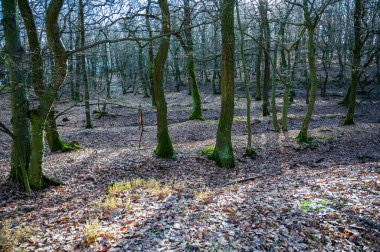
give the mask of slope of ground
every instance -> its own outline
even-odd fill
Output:
[[[128,95],[112,100],[115,105],[107,107],[110,115],[92,121],[96,128],[89,130],[84,129],[84,107],[77,107],[58,118],[59,129],[63,138],[68,141],[79,141],[83,149],[68,153],[50,153],[47,149],[43,168],[47,175],[62,180],[66,185],[46,189],[31,196],[24,194],[7,181],[9,174],[10,140],[4,135],[0,135],[0,221],[7,222],[8,232],[27,227],[33,232],[17,246],[28,251],[165,251],[171,250],[184,251],[210,250],[226,251],[287,250],[303,251],[307,249],[340,250],[380,250],[380,102],[363,102],[357,106],[356,126],[342,127],[340,123],[346,111],[345,107],[337,105],[338,97],[318,98],[310,132],[314,139],[312,144],[297,144],[294,140],[300,126],[306,106],[303,99],[298,99],[291,106],[289,114],[289,133],[277,133],[272,130],[271,119],[260,117],[261,103],[254,103],[252,112],[253,144],[258,156],[255,160],[243,156],[246,140],[244,99],[236,99],[236,110],[233,129],[233,142],[236,158],[236,168],[229,170],[217,168],[213,162],[206,159],[199,151],[203,148],[214,144],[219,112],[220,96],[202,94],[205,121],[187,121],[191,108],[191,98],[184,93],[167,93],[169,126],[176,153],[175,160],[158,160],[153,154],[155,143],[155,113],[148,99],[142,100],[139,96]],[[7,95],[1,94],[0,101],[2,109],[0,121],[9,123],[10,114]],[[138,128],[137,107],[142,104],[145,128],[140,149],[138,143],[140,132]],[[63,111],[73,104],[61,100],[57,105],[58,111]],[[245,182],[229,185],[229,182],[250,178]],[[280,112],[282,102],[278,100]]]

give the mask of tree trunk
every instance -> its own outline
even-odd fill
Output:
[[[82,78],[84,86],[84,96],[85,108],[86,128],[88,129],[93,127],[91,121],[89,97],[89,86],[87,74],[86,60],[85,55],[86,54],[82,53],[81,58],[81,70]],[[80,41],[81,47],[85,47],[85,35],[84,14],[84,9],[83,0],[79,0],[79,9],[80,31]]]
[[[270,115],[269,110],[270,103],[269,102],[269,93],[270,71],[270,54],[269,56],[270,48],[270,31],[268,19],[267,14],[268,8],[268,4],[267,0],[260,0],[259,5],[260,10],[260,14],[262,22],[263,31],[265,47],[264,54],[264,73],[263,94],[262,115],[266,116]]]
[[[39,189],[43,188],[42,168],[42,164],[44,151],[44,121],[40,114],[38,110],[32,110],[30,113],[31,129],[32,151],[30,165],[29,179],[30,187],[35,189]]]
[[[350,86],[349,107],[346,116],[343,122],[343,125],[350,125],[354,124],[354,116],[356,104],[356,88],[359,81],[360,75],[360,61],[361,51],[364,44],[361,39],[361,21],[363,17],[363,0],[355,0],[354,21],[354,35],[355,37],[353,55],[352,59],[351,82]]]
[[[5,50],[7,54],[6,64],[8,71],[9,84],[12,89],[11,98],[12,125],[14,137],[12,142],[11,161],[11,173],[10,177],[12,181],[22,184],[27,192],[30,192],[30,187],[27,174],[29,167],[29,163],[31,151],[30,134],[30,126],[28,118],[28,114],[29,106],[26,94],[26,85],[24,82],[24,77],[27,73],[24,67],[24,52],[20,40],[20,34],[18,21],[17,2],[16,0],[2,0],[2,10],[3,18],[2,22],[4,27],[5,43]]]
[[[189,118],[189,120],[203,120],[201,104],[201,99],[195,74],[194,69],[193,41],[190,27],[191,25],[191,15],[190,11],[189,0],[184,0],[184,27],[189,29],[185,29],[186,44],[185,51],[187,55],[188,62],[187,67],[188,74],[190,82],[190,87],[193,103],[193,109],[192,113]]]
[[[155,90],[153,80],[154,57],[153,48],[153,43],[152,39],[153,35],[150,22],[149,17],[151,10],[151,0],[147,0],[146,15],[147,13],[146,19],[146,23],[148,34],[149,39],[148,50],[148,60],[149,64],[148,68],[149,84],[151,88],[152,104],[153,107],[156,107]]]
[[[81,81],[81,57],[78,53],[75,57],[75,80],[74,97],[74,101],[78,102],[81,101],[80,89]],[[80,47],[80,43],[81,37],[79,32],[77,30],[75,41],[75,47],[78,48]],[[79,20],[78,18],[78,25],[80,25]]]
[[[315,60],[314,39],[314,31],[317,24],[313,24],[309,13],[307,0],[303,0],[304,8],[303,6],[304,12],[305,24],[307,29],[309,38],[308,43],[308,51],[307,53],[309,66],[310,76],[310,99],[309,103],[307,107],[307,111],[304,117],[302,124],[301,129],[297,137],[297,142],[306,142],[310,140],[308,136],[308,127],[311,120],[316,100],[317,85],[316,66]]]
[[[56,152],[60,151],[65,152],[77,149],[80,149],[80,146],[78,142],[67,142],[63,141],[59,135],[56,122],[55,114],[55,110],[54,106],[52,106],[47,118],[45,126],[45,133],[49,148],[51,152]]]
[[[174,72],[176,84],[176,92],[179,92],[180,88],[180,86],[183,86],[183,83],[181,77],[181,73],[179,65],[178,55],[178,51],[180,47],[178,46],[176,46],[173,58]]]
[[[23,18],[27,33],[29,45],[30,50],[32,51],[31,55],[32,69],[32,85],[39,100],[40,104],[44,104],[45,96],[47,89],[44,84],[43,69],[43,60],[42,56],[40,43],[38,37],[37,30],[34,19],[32,11],[27,0],[19,0],[19,6],[21,14]],[[49,113],[45,127],[45,131],[47,136],[49,146],[51,151],[54,152],[60,150],[67,151],[79,148],[79,143],[65,143],[59,136],[55,119],[55,111],[53,106],[52,106]]]
[[[285,85],[285,89],[283,97],[283,104],[282,123],[282,131],[284,132],[288,131],[288,111],[290,100],[290,96],[292,84],[291,68],[290,59],[290,51],[288,51],[288,60],[287,69],[288,73],[287,78],[287,84]]]
[[[260,101],[262,100],[261,83],[261,69],[262,53],[262,49],[260,45],[259,45],[258,49],[258,53],[256,61],[255,69],[256,75],[256,90],[255,99],[256,101]]]
[[[252,140],[251,119],[251,101],[249,89],[249,83],[246,64],[246,59],[244,53],[245,44],[244,31],[241,23],[239,9],[238,3],[236,0],[236,9],[238,25],[240,32],[240,52],[242,63],[244,79],[245,84],[246,106],[246,112],[247,120],[246,124],[248,137],[247,136],[247,140],[246,155],[253,157],[257,155],[252,147]]]
[[[167,0],[159,0],[160,10],[161,8],[162,17],[161,21],[162,29],[161,34],[169,34],[161,38],[160,45],[156,56],[154,60],[153,85],[157,110],[157,146],[155,150],[156,155],[163,158],[172,158],[174,153],[172,144],[168,130],[167,117],[167,105],[166,103],[163,85],[164,69],[167,58],[170,42],[170,14],[168,5]]]
[[[144,72],[143,59],[143,48],[140,44],[139,46],[138,53],[138,62],[139,70],[140,80],[142,84],[144,94],[144,98],[145,98],[149,97],[148,88],[148,84],[145,78]]]
[[[219,41],[218,34],[218,28],[217,23],[214,23],[214,44],[214,58],[215,56],[214,63],[214,67],[213,71],[212,84],[213,94],[220,94],[220,86],[219,84],[219,89],[218,91],[216,80],[217,76],[219,72],[219,63],[217,55],[218,53],[218,45]]]
[[[234,112],[234,69],[235,63],[234,58],[235,45],[234,22],[234,4],[235,0],[223,0],[221,18],[222,43],[221,84],[221,112],[217,130],[216,145],[213,154],[213,156],[217,164],[222,167],[231,168],[235,166],[234,157],[231,139],[231,134]]]
[[[278,55],[277,57],[278,49],[278,42],[276,42],[276,44],[274,48],[274,53],[272,71],[272,84],[271,101],[272,121],[274,129],[274,130],[278,132],[280,129],[278,122],[277,114],[276,101],[276,93],[277,83],[275,69],[277,66],[277,61]]]

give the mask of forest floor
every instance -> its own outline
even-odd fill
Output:
[[[255,160],[244,156],[247,135],[245,125],[245,99],[235,99],[235,114],[233,128],[233,143],[236,161],[236,169],[221,169],[199,152],[202,148],[214,145],[221,97],[202,93],[204,121],[187,121],[191,111],[191,98],[185,93],[167,92],[169,128],[176,154],[173,160],[157,159],[153,153],[156,141],[155,111],[150,105],[150,100],[129,94],[111,101],[125,106],[108,106],[109,115],[98,119],[93,118],[94,129],[85,129],[83,107],[77,107],[58,118],[59,130],[64,140],[80,142],[82,149],[65,153],[50,153],[47,149],[44,161],[44,173],[52,178],[62,180],[66,184],[26,195],[9,182],[10,141],[4,134],[0,135],[0,219],[3,223],[3,241],[13,235],[8,245],[29,251],[274,251],[293,251],[316,250],[338,251],[359,250],[380,251],[380,101],[364,102],[357,105],[356,125],[343,127],[341,122],[347,108],[337,104],[341,96],[331,94],[325,98],[318,97],[309,132],[313,138],[312,144],[298,144],[294,139],[298,132],[306,106],[303,96],[298,93],[289,113],[289,132],[279,133],[273,131],[270,117],[263,118],[260,112],[261,102],[253,102],[253,146],[258,155]],[[0,121],[10,123],[8,95],[0,93]],[[143,106],[144,130],[141,145],[139,149],[138,104]],[[73,104],[63,100],[57,101],[57,110],[62,111]],[[235,180],[252,178],[248,181],[227,185]],[[279,113],[283,102],[278,98]]]

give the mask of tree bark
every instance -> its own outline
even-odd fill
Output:
[[[259,5],[260,13],[262,24],[263,34],[265,46],[264,55],[264,72],[263,93],[262,116],[266,116],[270,115],[269,110],[270,103],[269,102],[269,93],[270,71],[270,54],[269,56],[270,48],[270,31],[267,13],[268,11],[268,4],[267,0],[260,0]]]
[[[246,112],[247,120],[246,124],[248,137],[247,138],[247,143],[246,152],[245,150],[246,155],[253,157],[256,156],[256,153],[252,147],[252,140],[251,119],[251,99],[249,89],[249,83],[247,70],[246,63],[246,59],[244,53],[245,44],[245,40],[244,31],[241,23],[239,9],[238,3],[236,0],[236,9],[238,25],[240,33],[240,52],[242,63],[244,80],[245,84],[246,107]]]
[[[302,124],[301,129],[297,137],[297,142],[306,142],[310,140],[310,137],[308,137],[308,127],[311,120],[316,100],[317,85],[316,66],[315,60],[314,37],[314,33],[316,25],[311,19],[311,16],[308,8],[308,4],[307,0],[303,0],[303,7],[305,23],[308,33],[309,40],[308,41],[308,50],[307,54],[310,74],[310,98],[309,103],[307,107],[307,111],[304,117]]]
[[[91,121],[90,105],[89,98],[90,100],[89,89],[89,85],[87,73],[86,60],[85,55],[83,52],[80,59],[81,63],[81,73],[82,79],[84,86],[84,97],[85,107],[86,129],[93,128]],[[79,9],[80,31],[80,41],[81,47],[85,47],[85,35],[84,14],[84,7],[83,0],[79,0]]]
[[[44,83],[43,70],[43,61],[41,48],[36,27],[35,22],[32,11],[27,0],[19,0],[19,6],[21,14],[23,18],[27,33],[29,47],[31,51],[32,73],[32,85],[35,92],[39,100],[40,104],[44,104],[47,90]],[[56,123],[55,110],[53,106],[51,106],[48,116],[44,119],[48,121],[46,124],[44,120],[44,128],[47,138],[50,149],[53,152],[60,151],[58,150],[65,151],[73,150],[79,148],[79,144],[77,142],[67,143],[62,140],[59,135]]]
[[[189,3],[189,0],[184,0],[184,22],[183,22],[185,30],[186,45],[184,49],[187,55],[188,62],[187,63],[187,69],[190,83],[190,87],[193,103],[193,108],[192,113],[189,118],[189,120],[203,120],[201,104],[201,99],[195,74],[194,67],[193,39],[190,27],[191,25],[191,15]],[[205,71],[204,69],[201,71]]]
[[[344,117],[343,125],[350,125],[354,124],[354,116],[356,104],[356,91],[357,85],[359,81],[360,75],[360,61],[361,51],[364,44],[361,38],[361,21],[363,17],[363,0],[355,0],[354,21],[354,34],[355,38],[354,45],[352,61],[351,80],[350,89],[349,102],[349,106],[345,119]]]
[[[214,30],[213,28],[214,34],[214,44],[213,42],[214,48],[214,58],[215,56],[214,63],[214,67],[213,71],[212,84],[213,94],[220,94],[220,83],[219,86],[218,84],[219,88],[218,90],[216,80],[218,73],[219,75],[219,63],[217,55],[218,53],[218,42],[219,44],[218,30],[217,21],[214,25]]]
[[[274,129],[274,130],[278,132],[280,129],[278,122],[277,114],[276,101],[276,93],[277,83],[275,71],[276,71],[275,68],[277,67],[278,51],[278,41],[277,41],[274,48],[274,53],[272,71],[272,84],[271,101],[272,121]]]
[[[163,86],[164,70],[170,44],[170,14],[168,5],[167,0],[159,0],[159,3],[162,15],[161,24],[162,27],[161,34],[169,34],[161,38],[160,45],[156,56],[154,60],[153,83],[154,92],[155,96],[155,101],[157,109],[157,146],[155,150],[155,154],[160,157],[165,158],[172,158],[174,153],[173,148],[168,129],[167,118],[167,106],[165,98],[164,90]]]
[[[147,13],[146,19],[146,23],[148,34],[149,39],[148,50],[148,60],[149,64],[148,68],[149,84],[151,88],[152,104],[153,107],[156,107],[155,90],[153,80],[154,57],[153,47],[153,43],[152,39],[153,35],[150,22],[149,17],[151,10],[151,0],[147,0],[146,15]]]
[[[214,159],[219,166],[227,168],[231,168],[235,166],[234,157],[231,139],[231,134],[234,112],[234,77],[235,57],[234,53],[235,49],[234,18],[234,10],[235,0],[223,0],[221,18],[222,43],[221,84],[221,112],[217,130],[216,145],[213,154]]]
[[[16,0],[2,0],[2,11],[3,17],[2,22],[4,27],[5,43],[5,50],[7,54],[6,63],[8,71],[9,84],[12,90],[11,95],[11,99],[12,127],[14,136],[12,144],[11,159],[11,172],[10,179],[15,182],[22,184],[27,192],[30,192],[30,187],[27,173],[29,168],[29,164],[31,152],[31,145],[30,126],[28,118],[28,114],[29,106],[26,93],[26,84],[24,78],[27,72],[26,73],[24,58],[24,51],[21,45],[20,38],[20,34],[18,21],[17,2]]]
[[[260,45],[258,48],[258,53],[256,61],[255,69],[256,75],[256,88],[255,99],[256,101],[260,101],[262,100],[261,81],[261,70],[262,52],[263,51]]]

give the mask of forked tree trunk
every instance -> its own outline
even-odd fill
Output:
[[[234,6],[235,0],[223,0],[222,7],[221,20],[222,42],[221,80],[221,112],[217,130],[216,145],[213,153],[213,157],[218,165],[222,167],[231,168],[235,166],[234,157],[231,139],[231,134],[234,112],[234,67],[235,57],[234,53],[235,49],[234,18]]]
[[[43,61],[40,44],[36,27],[32,11],[27,0],[19,0],[19,6],[21,14],[23,18],[27,33],[29,45],[30,50],[32,51],[31,55],[32,69],[32,85],[39,100],[40,104],[44,103],[45,101],[46,88],[43,81]],[[59,135],[56,122],[55,114],[55,110],[52,105],[49,114],[47,117],[47,121],[45,125],[45,131],[50,149],[53,152],[60,151],[68,151],[80,148],[79,144],[76,142],[67,143],[62,140]]]

